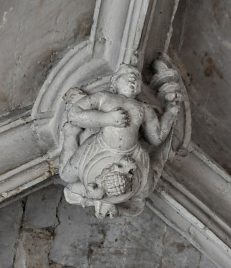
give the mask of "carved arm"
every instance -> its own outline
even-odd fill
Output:
[[[173,124],[176,118],[178,111],[178,106],[169,103],[166,108],[166,109],[165,113],[161,116],[160,121],[158,118],[155,112],[152,107],[148,106],[146,106],[145,113],[145,119],[143,125],[144,133],[146,138],[148,142],[156,146],[157,146],[164,142],[171,130]]]
[[[124,127],[128,124],[129,118],[127,112],[120,108],[116,110],[114,110],[107,112],[100,110],[103,103],[106,97],[104,92],[98,93],[83,97],[80,101],[73,103],[68,113],[68,118],[67,122],[63,126],[62,130],[64,137],[63,148],[60,157],[60,175],[63,180],[67,182],[75,182],[77,178],[75,176],[75,154],[78,150],[78,146],[77,137],[80,133],[82,131],[81,128],[99,128],[109,126],[120,127]]]
[[[156,60],[153,64],[153,68],[156,74],[152,78],[151,86],[157,93],[158,97],[163,104],[165,109],[165,111],[159,120],[153,109],[149,106],[146,106],[145,115],[145,121],[143,125],[146,138],[152,144],[157,146],[164,142],[168,136],[175,121],[178,113],[180,100],[182,102],[182,96],[180,91],[179,76],[178,72],[176,70],[169,68],[165,62],[161,60]]]
[[[83,98],[72,106],[68,114],[68,120],[72,125],[81,127],[82,128],[99,128],[108,126],[121,127],[125,127],[128,123],[129,117],[126,111],[120,108],[115,110],[107,111],[102,110],[103,104],[106,100],[106,93],[100,92],[87,96]]]

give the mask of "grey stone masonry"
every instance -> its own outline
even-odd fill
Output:
[[[208,259],[193,247],[190,243],[168,226],[147,208],[144,211],[140,216],[132,218],[127,217],[99,220],[95,218],[93,210],[90,208],[84,209],[78,206],[67,204],[63,197],[61,186],[50,186],[28,196],[26,203],[19,201],[11,205],[0,210],[0,268],[75,268],[122,268],[155,268],[159,267],[164,268],[217,268]]]
[[[23,206],[22,202],[17,202],[5,207],[0,209],[0,268],[8,268],[13,267],[15,252],[16,245],[19,235],[22,218],[23,212]]]

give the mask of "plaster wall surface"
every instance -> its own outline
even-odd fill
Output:
[[[92,23],[95,0],[32,0],[0,0],[0,102],[0,114],[8,113],[10,111],[32,105],[44,80],[55,62],[57,62],[68,47],[83,40],[89,35]]]
[[[230,155],[231,147],[231,51],[231,2],[228,0],[205,0],[203,1],[181,0],[174,22],[174,29],[171,46],[180,61],[179,67],[186,70],[184,77],[190,98],[192,113],[192,140],[198,145],[211,157],[231,174],[231,167]]]

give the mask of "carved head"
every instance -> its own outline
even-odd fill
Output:
[[[96,180],[96,182],[99,188],[103,189],[105,193],[108,197],[114,196],[118,196],[132,191],[133,181],[134,171],[136,170],[136,166],[135,162],[132,158],[128,157],[124,157],[118,162],[120,163],[115,163],[113,164],[109,167],[104,169],[101,174]]]
[[[111,80],[113,90],[117,93],[125,96],[130,98],[134,98],[139,94],[141,93],[141,75],[137,68],[134,67],[129,65],[123,64],[119,67],[118,71],[117,71],[113,76]]]

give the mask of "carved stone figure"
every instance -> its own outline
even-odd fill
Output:
[[[67,184],[64,190],[65,198],[69,203],[95,207],[95,214],[99,219],[108,216],[113,217],[119,215],[137,215],[142,212],[145,204],[145,199],[153,189],[161,173],[168,156],[171,140],[172,129],[177,118],[181,96],[177,72],[169,67],[161,60],[155,62],[154,68],[156,72],[152,81],[153,95],[163,105],[163,110],[160,115],[152,103],[148,103],[142,100],[142,85],[141,74],[135,67],[123,64],[111,79],[111,87],[106,91],[102,91],[92,94],[86,94],[83,90],[76,88],[69,90],[65,96],[66,106],[66,114],[61,131],[63,135],[63,147],[60,158],[60,176]]]

